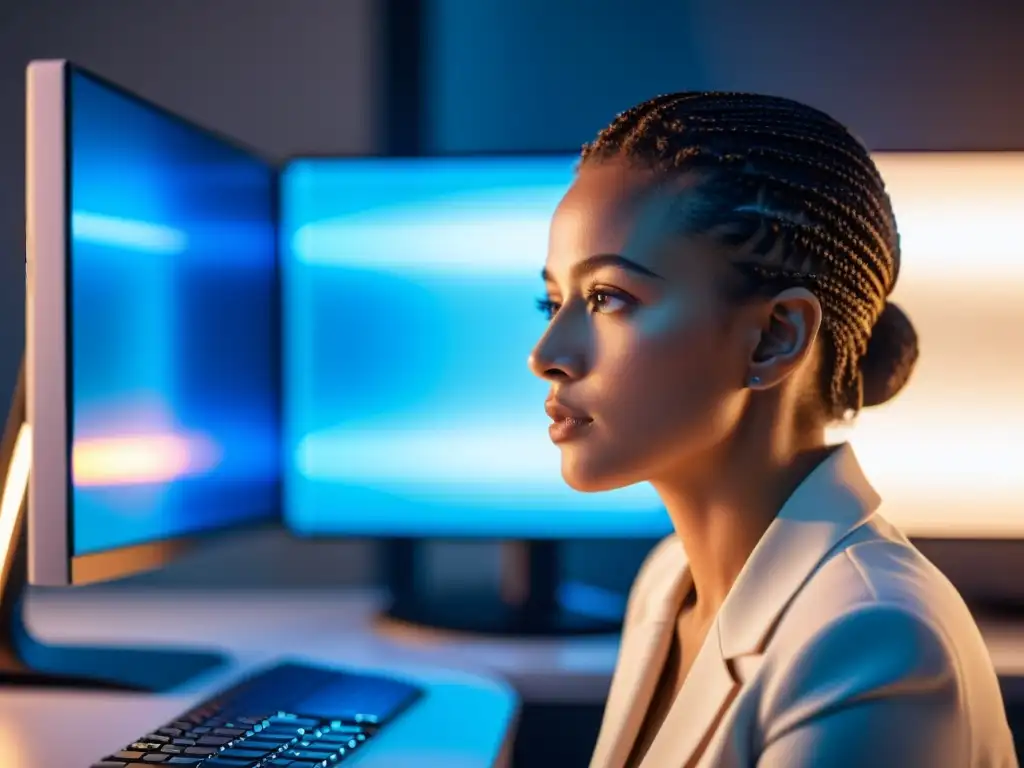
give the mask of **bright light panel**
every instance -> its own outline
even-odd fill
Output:
[[[902,235],[903,261],[897,288],[892,297],[909,315],[920,336],[921,358],[909,386],[889,404],[864,411],[848,434],[865,469],[884,499],[884,514],[910,534],[939,537],[1024,537],[1024,406],[1020,405],[1024,370],[1024,241],[1019,233],[1024,220],[1024,153],[879,154],[876,160],[890,191]]]

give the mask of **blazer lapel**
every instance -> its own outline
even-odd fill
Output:
[[[665,721],[642,764],[643,768],[664,768],[696,765],[746,679],[758,668],[758,662],[782,613],[823,559],[849,533],[868,520],[881,501],[866,480],[849,446],[843,444],[815,469],[795,491],[752,552],[729,593]]]
[[[720,654],[719,623],[715,621],[688,674],[686,679],[654,741],[641,764],[642,768],[674,768],[695,765],[724,714],[740,689],[740,684]]]
[[[650,571],[645,580],[649,587],[641,591],[645,597],[627,615],[616,669],[613,677],[599,738],[589,768],[622,768],[632,751],[662,671],[675,630],[675,620],[681,600],[689,586],[685,555],[676,537],[672,536],[661,544],[652,560]]]

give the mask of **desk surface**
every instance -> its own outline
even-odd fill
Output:
[[[32,695],[0,693],[0,754],[4,756],[3,768],[77,768],[61,758],[62,740],[50,738],[55,723],[79,722],[87,735],[81,749],[97,756],[129,742],[240,676],[245,670],[283,656],[304,656],[343,666],[400,672],[430,689],[426,700],[390,726],[352,767],[403,766],[458,768],[495,765],[512,732],[518,704],[510,688],[493,677],[505,678],[526,702],[600,704],[606,697],[618,649],[618,637],[588,637],[559,640],[492,640],[396,627],[376,627],[372,619],[381,601],[377,592],[331,590],[259,592],[134,591],[110,587],[33,595],[27,618],[40,639],[52,642],[112,643],[132,644],[159,641],[171,645],[211,645],[229,650],[238,661],[236,667],[174,696],[143,698],[119,695],[38,693]],[[1024,677],[1024,623],[980,622],[997,670],[1004,677]]]
[[[385,729],[360,753],[344,764],[357,768],[482,768],[500,764],[507,755],[519,702],[510,686],[446,653],[381,641],[367,630],[370,601],[349,599],[336,593],[145,593],[105,589],[32,595],[26,615],[34,633],[45,642],[140,646],[146,644],[214,648],[228,652],[234,661],[228,668],[217,670],[172,694],[157,696],[105,693],[0,691],[0,752],[3,768],[82,768],[161,725],[252,669],[284,657],[309,660],[369,671],[384,671],[410,680],[427,689],[424,698]]]

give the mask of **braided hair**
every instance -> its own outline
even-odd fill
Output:
[[[715,92],[683,92],[656,97],[624,112],[583,149],[579,166],[615,160],[664,174],[698,174],[697,188],[687,188],[688,203],[680,206],[685,232],[715,234],[751,254],[735,263],[751,292],[768,295],[788,287],[805,286],[817,296],[822,307],[821,397],[827,420],[841,420],[892,398],[907,382],[918,357],[917,335],[907,316],[887,299],[897,280],[900,263],[899,238],[891,203],[881,177],[867,150],[845,127],[825,113],[789,99],[754,94]]]

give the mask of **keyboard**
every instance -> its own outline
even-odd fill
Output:
[[[91,768],[152,768],[159,765],[203,768],[311,768],[337,765],[364,748],[378,733],[422,695],[421,688],[383,676],[369,675],[298,663],[282,663],[259,672],[95,763]]]

